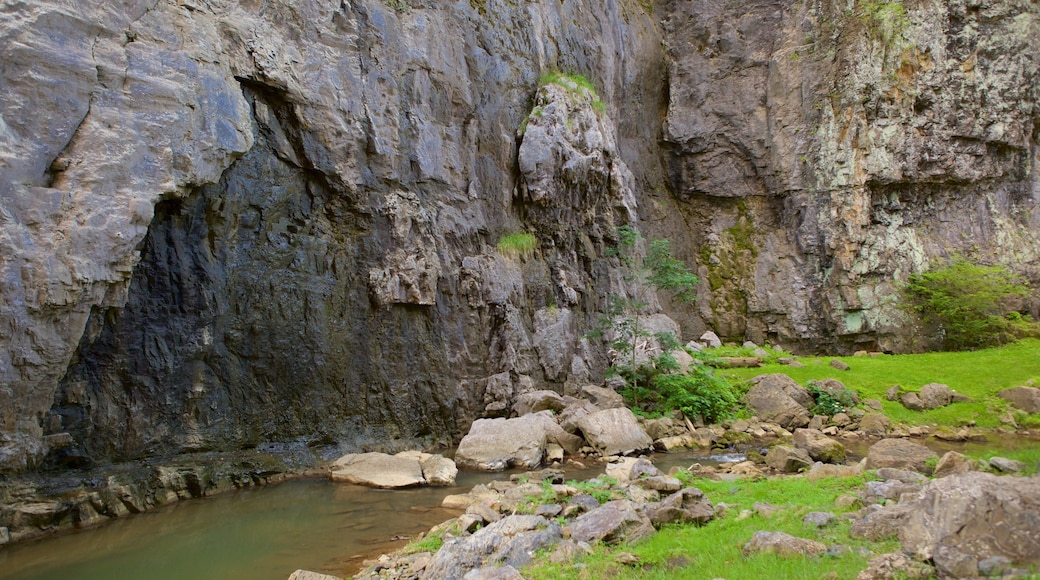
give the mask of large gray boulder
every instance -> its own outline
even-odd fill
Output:
[[[530,421],[538,424],[545,431],[547,444],[554,443],[558,445],[568,454],[576,454],[580,448],[584,446],[585,441],[581,437],[568,432],[557,423],[556,418],[549,409],[533,413],[523,416]]]
[[[773,422],[789,430],[807,425],[811,418],[808,408],[814,403],[811,395],[786,374],[761,375],[752,379],[754,385],[748,392],[745,398],[748,405],[762,421]]]
[[[750,541],[745,544],[743,551],[745,555],[761,553],[774,554],[781,556],[817,556],[827,551],[826,545],[816,541],[796,537],[783,532],[758,531],[754,533]]]
[[[923,386],[920,391],[919,396],[924,409],[928,410],[940,408],[949,405],[952,401],[953,394],[947,385],[939,383],[930,383]]]
[[[897,438],[881,439],[869,448],[866,459],[866,469],[877,469],[887,467],[899,469],[908,469],[929,474],[930,470],[926,463],[933,458],[938,459],[938,455],[925,446],[903,439]]]
[[[793,442],[796,448],[805,450],[813,460],[825,463],[844,463],[846,456],[845,448],[841,443],[828,437],[816,429],[795,429],[793,436]]]
[[[967,472],[933,480],[924,486],[914,499],[905,501],[884,510],[894,512],[893,520],[899,521],[898,534],[904,548],[921,559],[932,559],[943,575],[961,577],[967,562],[975,562],[994,556],[1004,556],[1019,566],[1040,566],[1040,479],[1002,476],[979,472]]]
[[[654,530],[652,523],[647,517],[638,511],[632,503],[626,500],[619,500],[609,502],[578,517],[573,523],[571,535],[572,539],[591,543],[601,541],[608,544],[616,544],[624,541],[634,542],[653,534]]]
[[[1006,389],[998,392],[998,395],[1009,402],[1016,408],[1029,413],[1040,413],[1040,389],[1034,387],[1024,386],[1020,386],[1010,389]]]
[[[485,471],[501,471],[509,467],[519,467],[531,469],[539,466],[544,455],[547,435],[541,420],[531,415],[510,419],[479,419],[474,422],[468,434],[462,439],[456,451],[455,462],[459,467]]]
[[[517,416],[521,416],[546,410],[551,410],[557,413],[566,407],[563,397],[554,391],[546,390],[537,390],[517,395],[513,409]]]
[[[621,408],[626,406],[624,399],[621,395],[612,389],[592,385],[582,386],[582,392],[597,408],[604,409]]]
[[[813,461],[806,450],[785,445],[776,445],[770,449],[765,458],[765,461],[768,466],[782,472],[794,473],[811,466]]]
[[[710,500],[698,488],[688,487],[675,492],[659,502],[648,504],[644,511],[654,525],[659,525],[674,523],[692,523],[698,525],[705,524],[715,518],[715,510]]]
[[[589,445],[594,448],[603,455],[625,455],[652,448],[653,442],[649,436],[643,430],[634,414],[627,408],[613,408],[586,415],[579,420],[578,426]]]
[[[425,571],[424,578],[462,578],[471,570],[491,565],[505,565],[520,568],[530,563],[534,554],[538,551],[552,546],[562,540],[562,530],[558,524],[541,516],[531,515],[510,515],[481,529],[471,535],[447,540],[432,558]]]
[[[330,480],[337,482],[342,482],[381,488],[403,488],[425,485],[426,481],[419,461],[413,458],[393,456],[381,453],[345,454],[331,465]]]

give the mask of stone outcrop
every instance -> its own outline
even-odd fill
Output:
[[[616,455],[624,455],[651,449],[654,443],[639,424],[632,411],[627,408],[615,408],[592,413],[581,418],[578,423],[578,427],[584,436],[589,445],[605,456]]]
[[[931,459],[938,459],[937,455],[925,446],[903,439],[891,438],[878,441],[869,448],[866,459],[866,469],[872,469],[887,468],[908,469],[924,473],[930,472],[927,462]]]
[[[497,2],[271,1],[262,12],[243,2],[76,4],[29,0],[14,5],[0,25],[5,67],[0,75],[0,153],[0,470],[18,472],[61,457],[100,463],[184,452],[252,448],[268,442],[300,441],[388,451],[453,442],[477,417],[508,414],[520,395],[547,387],[567,395],[600,378],[608,361],[605,343],[586,337],[611,296],[640,296],[609,252],[617,225],[637,225],[648,239],[670,238],[676,255],[695,263],[703,283],[695,309],[650,299],[648,317],[666,315],[687,341],[711,329],[717,339],[808,349],[901,351],[918,344],[895,297],[903,280],[958,250],[1007,265],[1040,280],[1040,203],[1038,199],[1038,7],[1016,0],[915,2],[897,15],[816,2],[659,2],[653,7],[633,0]],[[498,245],[510,232],[530,235],[527,247]]]
[[[777,423],[788,430],[809,424],[810,414],[807,408],[813,404],[812,396],[791,378],[783,374],[762,375],[753,379],[754,385],[745,396],[748,407],[763,420]]]
[[[1040,413],[1040,389],[1033,387],[1022,386],[1011,389],[1006,389],[999,392],[998,395],[1009,402],[1016,408],[1029,413]]]

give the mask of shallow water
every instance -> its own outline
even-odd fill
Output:
[[[389,491],[332,483],[324,479],[304,479],[182,502],[140,515],[115,520],[100,527],[0,549],[0,579],[39,580],[102,580],[231,579],[284,580],[298,567],[345,577],[358,570],[362,559],[403,545],[406,540],[391,540],[395,536],[413,536],[459,513],[438,507],[446,495],[466,492],[474,485],[509,476],[501,473],[491,474],[461,472],[456,487]],[[736,460],[738,456],[714,456],[701,453],[685,452],[654,456],[654,461],[664,472],[673,465],[708,464]],[[582,470],[569,469],[566,477],[581,480],[603,473],[601,465]]]

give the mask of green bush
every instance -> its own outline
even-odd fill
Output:
[[[836,414],[844,412],[855,405],[853,394],[850,390],[846,388],[839,390],[827,387],[814,380],[811,380],[806,383],[806,389],[814,399],[815,403],[814,407],[810,410],[815,414],[832,416]]]
[[[941,267],[923,273],[912,275],[904,289],[904,296],[910,308],[921,316],[926,323],[936,326],[942,335],[945,350],[966,350],[1004,344],[1020,338],[1040,335],[1040,327],[1027,316],[1014,311],[1013,306],[1019,298],[1030,295],[1030,289],[1021,278],[1002,266],[988,266],[975,264],[958,255]]]
[[[677,409],[690,418],[699,415],[707,422],[715,423],[732,415],[740,399],[740,395],[735,387],[726,380],[715,373],[713,369],[704,364],[691,366],[687,374],[661,374],[654,377],[653,382],[656,392],[661,399],[660,407],[669,410]]]

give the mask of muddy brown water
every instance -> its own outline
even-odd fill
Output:
[[[232,579],[283,580],[300,568],[346,577],[358,571],[364,559],[401,547],[412,537],[459,513],[439,507],[445,495],[464,493],[477,484],[505,478],[510,474],[461,472],[454,487],[389,491],[332,483],[324,479],[299,479],[265,487],[245,489],[208,498],[185,501],[147,513],[115,520],[102,526],[0,549],[0,580],[129,580]],[[723,454],[691,451],[653,456],[654,463],[662,470],[694,463],[709,465],[744,459],[741,453]],[[926,444],[939,452],[952,449],[967,453],[1037,445],[1037,440],[1020,440],[1012,437],[986,443],[949,443],[930,441]],[[568,470],[567,479],[584,480],[602,473],[602,465]],[[866,452],[866,444],[863,449],[849,449],[853,456]]]
[[[459,514],[439,507],[445,495],[464,493],[476,484],[504,478],[510,474],[460,472],[456,487],[389,491],[332,483],[324,479],[301,479],[183,502],[138,515],[115,520],[102,526],[0,549],[0,580],[101,580],[230,579],[283,580],[299,568],[348,577],[359,569],[364,559],[401,547],[409,538]],[[666,471],[670,466],[731,461],[736,457],[689,452],[655,456],[655,462]],[[568,479],[584,480],[602,473],[602,465],[583,469],[568,469]]]

